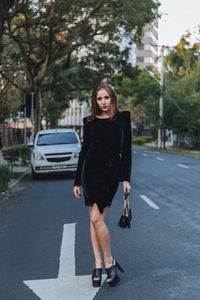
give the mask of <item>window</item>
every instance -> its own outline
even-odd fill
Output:
[[[144,57],[137,57],[137,61],[136,59],[137,63],[143,63],[144,61]]]
[[[77,137],[76,137],[75,133],[71,132],[65,133],[67,132],[64,132],[60,133],[55,133],[41,134],[38,136],[37,145],[38,146],[54,145],[63,144],[73,144],[78,143]]]
[[[138,46],[137,49],[140,50],[144,50],[144,44],[142,44]]]

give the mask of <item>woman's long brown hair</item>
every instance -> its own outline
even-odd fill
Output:
[[[117,100],[117,96],[114,90],[109,84],[102,82],[98,84],[97,84],[94,89],[92,95],[92,109],[91,116],[90,114],[87,118],[88,121],[91,121],[97,117],[95,116],[101,113],[101,109],[99,107],[97,103],[97,92],[102,89],[104,89],[107,91],[111,98],[111,108],[110,117],[109,115],[110,120],[113,120],[115,115],[119,112]]]

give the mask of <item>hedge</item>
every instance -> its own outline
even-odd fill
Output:
[[[4,165],[0,165],[0,192],[3,192],[7,190],[9,181],[10,179],[10,171],[8,166]]]
[[[31,151],[32,151],[30,147],[29,147],[25,144],[21,145],[19,145],[14,147],[18,152],[19,153],[19,157],[21,157],[23,164],[26,164],[27,159],[29,161],[30,161],[31,155]]]
[[[149,143],[153,141],[153,137],[151,136],[133,136],[132,138],[132,142],[133,144],[142,145],[145,143]]]
[[[11,173],[12,171],[12,169],[15,162],[16,161],[19,159],[19,154],[17,150],[16,151],[15,147],[9,147],[11,148],[4,149],[3,148],[2,153],[4,160],[5,160],[10,164],[11,168]]]
[[[26,164],[27,160],[30,161],[31,156],[31,152],[32,150],[28,146],[24,144],[25,145],[20,145],[9,147],[11,148],[3,149],[3,155],[4,159],[10,163],[11,165],[15,164],[13,163],[18,160],[20,156],[21,160],[22,158],[22,163],[25,164]]]

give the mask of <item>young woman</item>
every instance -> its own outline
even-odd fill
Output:
[[[116,267],[122,272],[124,271],[111,255],[111,245],[109,232],[104,221],[107,211],[118,189],[119,181],[123,182],[123,189],[124,193],[129,193],[131,188],[130,183],[131,167],[132,163],[131,152],[131,123],[129,111],[119,111],[118,108],[116,95],[112,87],[106,83],[100,83],[95,88],[92,95],[92,112],[90,116],[83,118],[84,128],[84,134],[82,147],[79,156],[78,164],[74,184],[74,193],[77,198],[81,197],[80,185],[82,185],[85,202],[85,205],[89,207],[90,225],[90,232],[95,260],[95,265],[92,276],[92,282],[94,287],[98,287],[101,285],[102,265],[101,251],[103,251],[105,268],[106,268],[107,276],[106,282],[113,287],[120,279]]]

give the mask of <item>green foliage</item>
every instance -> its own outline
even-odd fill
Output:
[[[161,91],[160,90],[160,85],[149,75],[147,70],[143,70],[136,68],[131,67],[131,72],[128,65],[124,71],[125,75],[123,73],[113,76],[110,81],[111,84],[115,85],[118,96],[119,103],[119,107],[125,109],[130,109],[131,111],[132,119],[137,129],[137,135],[142,135],[142,130],[146,124],[150,124],[153,126],[157,127],[159,118],[158,115],[158,103]],[[148,69],[153,73],[155,77],[159,77],[157,73],[153,72],[151,68]]]
[[[180,135],[186,135],[191,137],[193,145],[200,146],[200,86],[199,82],[200,68],[200,58],[197,63],[193,68],[191,72],[186,74],[180,79],[176,80],[172,86],[168,90],[170,98],[165,96],[164,108],[164,122],[165,126],[173,130]]]
[[[151,136],[139,136],[135,137],[137,136],[132,136],[132,143],[138,145],[143,145],[145,143],[149,143],[153,141],[153,137]]]
[[[21,99],[23,99],[23,95],[22,98],[19,90],[9,84],[6,84],[6,81],[5,84],[4,88],[3,89],[1,85],[0,88],[0,123],[2,123],[4,122],[6,118],[12,117],[15,120],[18,114],[21,102]]]
[[[14,147],[11,147],[7,149],[3,149],[2,152],[4,160],[6,160],[11,166],[11,168],[14,164],[16,160],[17,161],[19,158],[19,154],[18,150]]]
[[[18,156],[21,157],[23,165],[24,163],[24,165],[28,162],[26,161],[30,161],[31,156],[31,152],[32,152],[31,148],[24,144],[25,145],[18,145],[11,148],[13,148],[18,151]]]
[[[125,38],[128,40],[130,45],[135,41],[139,40],[143,26],[152,22],[157,15],[157,9],[158,5],[152,0],[127,0],[95,1],[69,0],[49,1],[45,0],[39,1],[28,1],[15,1],[13,7],[9,10],[5,30],[5,34],[2,38],[2,46],[4,50],[1,54],[1,62],[2,68],[1,75],[23,92],[34,91],[36,98],[36,112],[35,117],[36,127],[36,131],[39,129],[41,121],[41,108],[44,100],[40,98],[40,90],[46,98],[46,87],[53,82],[58,86],[57,91],[52,88],[43,112],[52,115],[53,120],[57,117],[53,115],[53,111],[60,111],[64,105],[65,96],[62,101],[59,100],[65,89],[63,82],[70,87],[70,91],[75,90],[80,91],[85,90],[87,93],[95,83],[121,70],[126,63],[128,50],[129,46],[123,50],[119,48]],[[65,70],[70,70],[70,73],[63,73],[64,79],[61,76],[50,78],[53,74],[53,70],[56,64],[63,64]],[[76,66],[72,62],[75,57],[77,63]],[[49,76],[48,83],[43,81]],[[56,100],[56,105],[51,103]],[[82,80],[85,84],[80,84]],[[70,77],[72,80],[73,84],[71,84]],[[81,91],[81,95],[85,96]]]
[[[197,43],[191,44],[190,41],[191,34],[188,31],[188,33],[182,36],[179,43],[172,49],[166,57],[165,60],[165,65],[169,67],[173,75],[178,79],[178,78],[182,78],[186,74],[191,72],[195,65],[198,59],[200,45]]]
[[[10,171],[8,167],[9,166],[1,165],[0,166],[0,192],[3,192],[7,190],[9,181],[10,179]]]
[[[19,160],[19,156],[22,160],[22,162],[24,165],[28,162],[26,161],[30,161],[31,153],[31,149],[26,145],[16,145],[18,146],[13,146],[9,148],[5,149],[2,150],[2,154],[5,161],[6,160],[11,167],[11,174],[12,172],[13,167],[15,163],[15,162]]]

